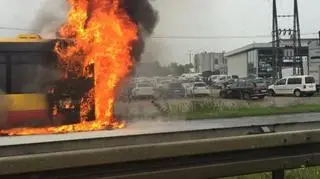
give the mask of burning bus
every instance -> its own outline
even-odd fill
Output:
[[[2,101],[5,101],[6,105],[2,105],[2,113],[0,126],[3,130],[4,128],[23,127],[38,127],[68,124],[75,124],[80,122],[80,107],[79,102],[84,95],[93,85],[93,80],[89,78],[63,78],[62,74],[59,70],[58,63],[58,59],[54,49],[57,40],[43,40],[40,36],[31,34],[17,36],[17,38],[9,39],[0,39],[0,88],[2,92]],[[92,112],[88,118],[93,119]]]
[[[1,133],[10,135],[10,130],[14,136],[16,130],[20,134],[46,133],[50,133],[55,131],[46,130],[56,128],[56,132],[64,132],[67,125],[71,128],[80,123],[86,125],[81,125],[80,130],[85,130],[89,123],[95,120],[95,102],[91,92],[94,86],[94,68],[93,64],[88,65],[84,70],[85,75],[77,75],[74,69],[63,72],[59,58],[55,50],[59,44],[59,48],[66,48],[70,45],[72,46],[74,42],[70,40],[62,39],[46,40],[37,35],[30,34],[20,35],[13,39],[0,39],[0,70],[2,74],[0,74],[0,87],[3,92],[1,100],[6,101],[6,106],[2,105],[2,113],[0,125]],[[121,127],[125,124],[116,121],[115,123],[106,124],[105,128]],[[94,128],[90,128],[87,130],[94,130]]]
[[[102,130],[108,128],[123,128],[125,124],[114,117],[113,110],[119,84],[128,76],[143,51],[144,41],[143,36],[151,34],[156,24],[157,16],[148,0],[113,0],[95,1],[81,0],[77,1],[67,0],[70,7],[66,21],[59,29],[57,33],[58,40],[43,40],[36,36],[29,38],[19,37],[20,43],[4,42],[2,52],[5,60],[2,61],[3,69],[6,69],[4,90],[9,102],[15,104],[9,104],[7,122],[3,122],[10,129],[0,130],[1,134],[14,135],[46,134],[83,131]],[[33,69],[27,70],[25,66],[21,67],[22,63],[33,63],[33,67],[37,65],[45,69],[57,69],[61,73],[57,81],[52,75],[32,73],[37,80],[30,84],[28,80],[24,80],[25,75],[19,72],[28,71],[33,72],[38,71]],[[25,116],[34,121],[39,117],[39,122],[26,122],[32,126],[48,126],[39,128],[22,127],[13,129],[28,120],[20,116]],[[16,82],[23,90],[16,92],[14,86]],[[33,55],[26,60],[26,52]],[[48,120],[41,120],[47,112]],[[16,109],[18,102],[23,106],[27,106]],[[20,54],[20,61],[16,59],[15,54]],[[62,121],[56,125],[53,125],[55,121]],[[14,77],[18,73],[20,77]],[[30,97],[28,93],[33,93]],[[28,82],[28,85],[22,84]]]

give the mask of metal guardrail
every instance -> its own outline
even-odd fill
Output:
[[[269,171],[273,171],[275,179],[283,178],[284,169],[298,168],[302,166],[311,166],[319,164],[320,135],[320,121],[315,114],[300,120],[298,115],[289,120],[285,117],[280,120],[262,120],[242,119],[243,123],[233,124],[233,121],[224,120],[219,122],[222,126],[218,127],[214,122],[210,128],[211,123],[203,122],[210,125],[205,128],[186,131],[167,130],[159,133],[148,134],[144,133],[132,135],[110,136],[109,132],[88,133],[80,133],[46,136],[36,136],[6,137],[0,138],[0,178],[100,178],[164,178],[213,178]]]
[[[298,168],[302,166],[314,166],[320,164],[320,130],[305,130],[301,131],[297,131],[270,133],[265,133],[250,135],[234,136],[188,140],[155,142],[125,145],[111,146],[101,146],[91,149],[87,148],[58,151],[28,154],[28,150],[23,154],[0,157],[0,178],[100,178],[141,179],[147,178],[150,179],[165,178],[214,178],[270,171],[276,171],[273,176],[282,178],[283,170],[288,169]]]

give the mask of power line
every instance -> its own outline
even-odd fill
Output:
[[[228,39],[245,38],[264,38],[269,37],[271,36],[262,35],[259,35],[255,36],[151,36],[151,38],[158,39]]]
[[[193,39],[241,39],[258,38],[269,38],[272,36],[270,35],[258,35],[240,36],[174,36],[159,36],[155,35],[150,37],[150,38],[157,39],[186,39],[184,40]],[[23,31],[34,32],[38,32],[38,30],[34,29],[23,28],[15,27],[10,27],[0,26],[0,30],[8,30]],[[300,34],[303,35],[318,35],[318,33],[306,33],[304,34]]]
[[[154,35],[156,36],[152,36],[149,38],[158,39],[187,39],[185,40],[192,39],[240,39],[257,38],[271,38],[271,35],[258,35],[240,36],[158,36]],[[317,33],[306,33],[304,34],[300,34],[303,35],[317,35]]]

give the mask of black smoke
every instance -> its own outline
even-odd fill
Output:
[[[144,52],[145,42],[145,38],[152,34],[155,27],[158,21],[158,12],[154,9],[149,0],[120,0],[120,5],[127,13],[133,22],[137,24],[139,28],[138,37],[137,41],[133,42],[132,56],[138,63],[140,60],[140,55]],[[57,32],[59,28],[63,23],[66,20],[62,17],[67,15],[68,8],[67,0],[59,0],[51,1],[53,0],[48,0],[43,3],[43,5],[36,18],[33,22],[32,28],[37,30],[37,33],[41,33],[45,37],[51,38],[57,36]],[[87,8],[88,16],[87,22],[90,21],[93,11],[92,4],[96,0],[88,0],[88,10]],[[112,3],[112,0],[103,0],[111,3]]]
[[[132,56],[136,62],[139,62],[141,58],[141,54],[144,52],[145,44],[145,38],[152,34],[156,25],[158,21],[158,13],[152,6],[149,1],[150,0],[122,0],[121,3],[122,8],[125,10],[133,22],[137,24],[139,28],[138,40],[134,42],[133,43]]]
[[[152,34],[153,31],[157,23],[158,18],[158,14],[157,11],[155,11],[149,1],[150,0],[122,0],[122,6],[126,11],[129,16],[130,16],[132,21],[142,26],[142,27],[147,33],[148,34]]]

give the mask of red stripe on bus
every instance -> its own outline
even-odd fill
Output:
[[[7,122],[8,120],[9,125],[13,125],[29,123],[34,123],[32,122],[39,123],[37,122],[43,123],[41,122],[46,123],[49,121],[48,116],[48,111],[46,110],[31,110],[27,111],[8,111]]]

